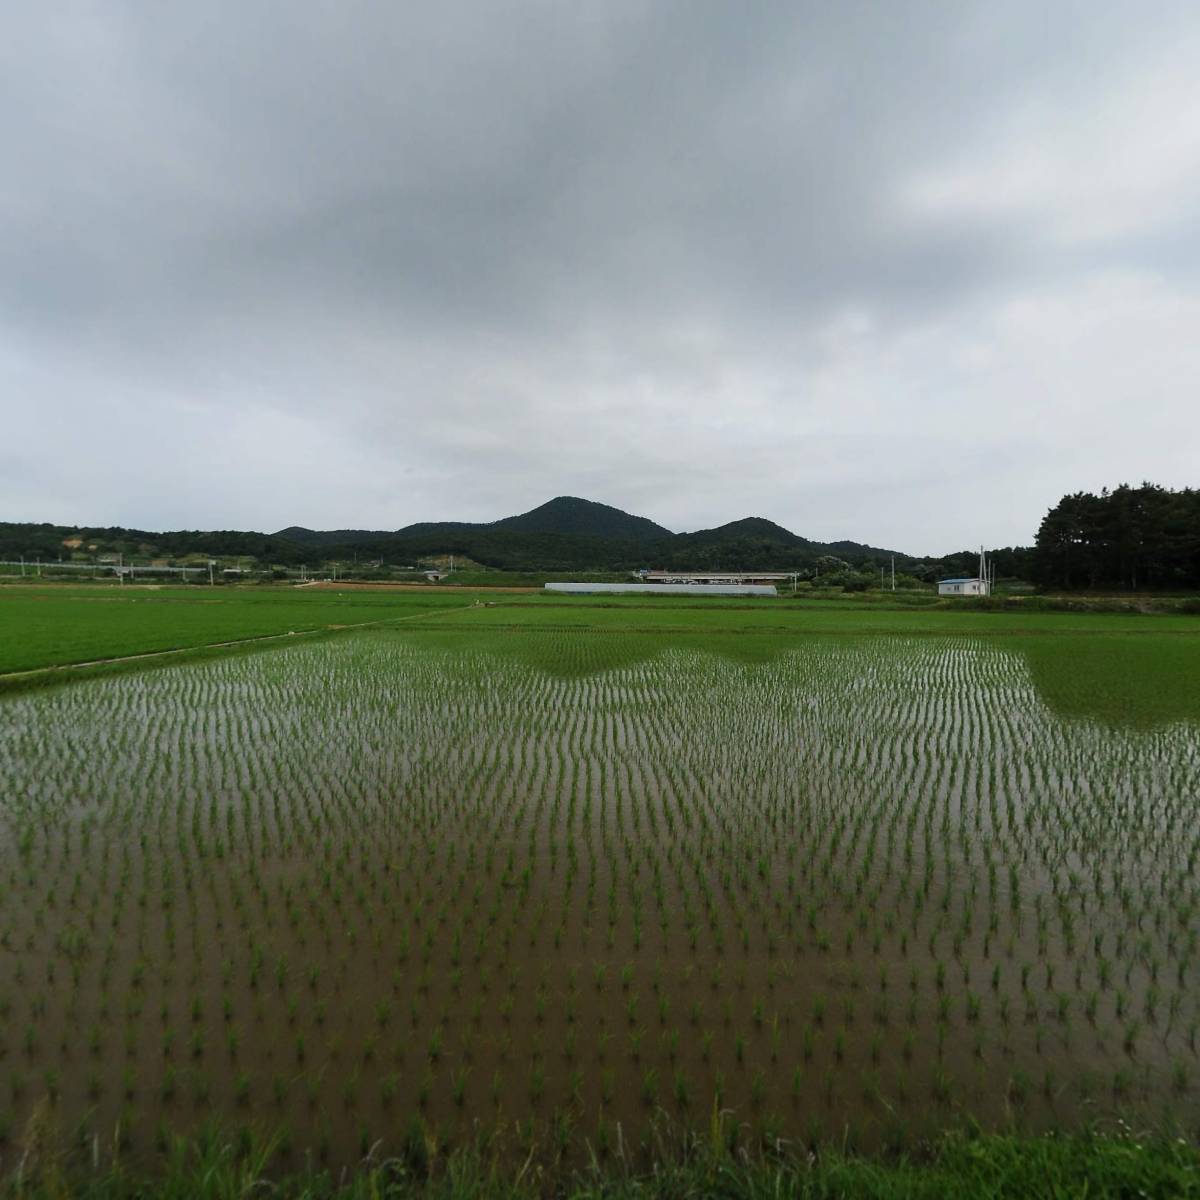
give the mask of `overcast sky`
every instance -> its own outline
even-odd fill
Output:
[[[432,518],[491,520],[565,493],[601,500],[685,530],[760,514],[814,539],[854,538],[918,553],[1030,542],[1042,515],[1064,492],[1147,478],[1173,486],[1200,485],[1200,5],[1141,1],[868,3],[542,2],[431,5],[337,2],[67,3],[12,8],[0,47],[0,519],[168,528],[393,527]]]

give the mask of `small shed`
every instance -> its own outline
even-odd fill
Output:
[[[938,594],[942,596],[985,596],[989,594],[989,585],[987,580],[979,577],[971,578],[952,578],[939,581],[938,586]]]

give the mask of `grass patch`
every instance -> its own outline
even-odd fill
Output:
[[[691,1139],[644,1165],[622,1154],[592,1161],[582,1169],[540,1161],[534,1148],[521,1165],[500,1160],[484,1145],[439,1154],[435,1138],[410,1137],[405,1153],[381,1163],[366,1161],[355,1171],[334,1173],[312,1168],[289,1172],[278,1164],[278,1138],[264,1142],[247,1134],[230,1139],[211,1134],[173,1140],[163,1169],[152,1173],[120,1167],[92,1168],[80,1159],[25,1157],[0,1186],[0,1196],[36,1199],[70,1195],[95,1200],[149,1200],[186,1197],[201,1200],[262,1194],[311,1200],[357,1200],[361,1197],[440,1197],[446,1200],[559,1197],[583,1200],[719,1196],[734,1200],[768,1197],[916,1200],[949,1197],[965,1200],[1157,1197],[1186,1198],[1200,1195],[1200,1155],[1193,1145],[1161,1138],[1139,1139],[1085,1133],[1071,1136],[947,1135],[910,1157],[870,1157],[829,1150],[799,1152],[788,1146],[735,1155],[722,1143]]]
[[[76,588],[53,587],[0,588],[0,674],[151,652],[197,647],[212,643],[381,620],[462,606],[465,598],[443,594],[304,591],[299,589],[173,588]]]

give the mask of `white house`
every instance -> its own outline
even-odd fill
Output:
[[[974,578],[952,578],[939,581],[938,586],[938,594],[942,596],[985,596],[989,594],[989,582],[983,578]]]

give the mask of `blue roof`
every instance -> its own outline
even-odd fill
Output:
[[[940,580],[938,584],[972,583],[981,582],[983,581],[978,577],[972,577],[968,578],[953,578]]]

